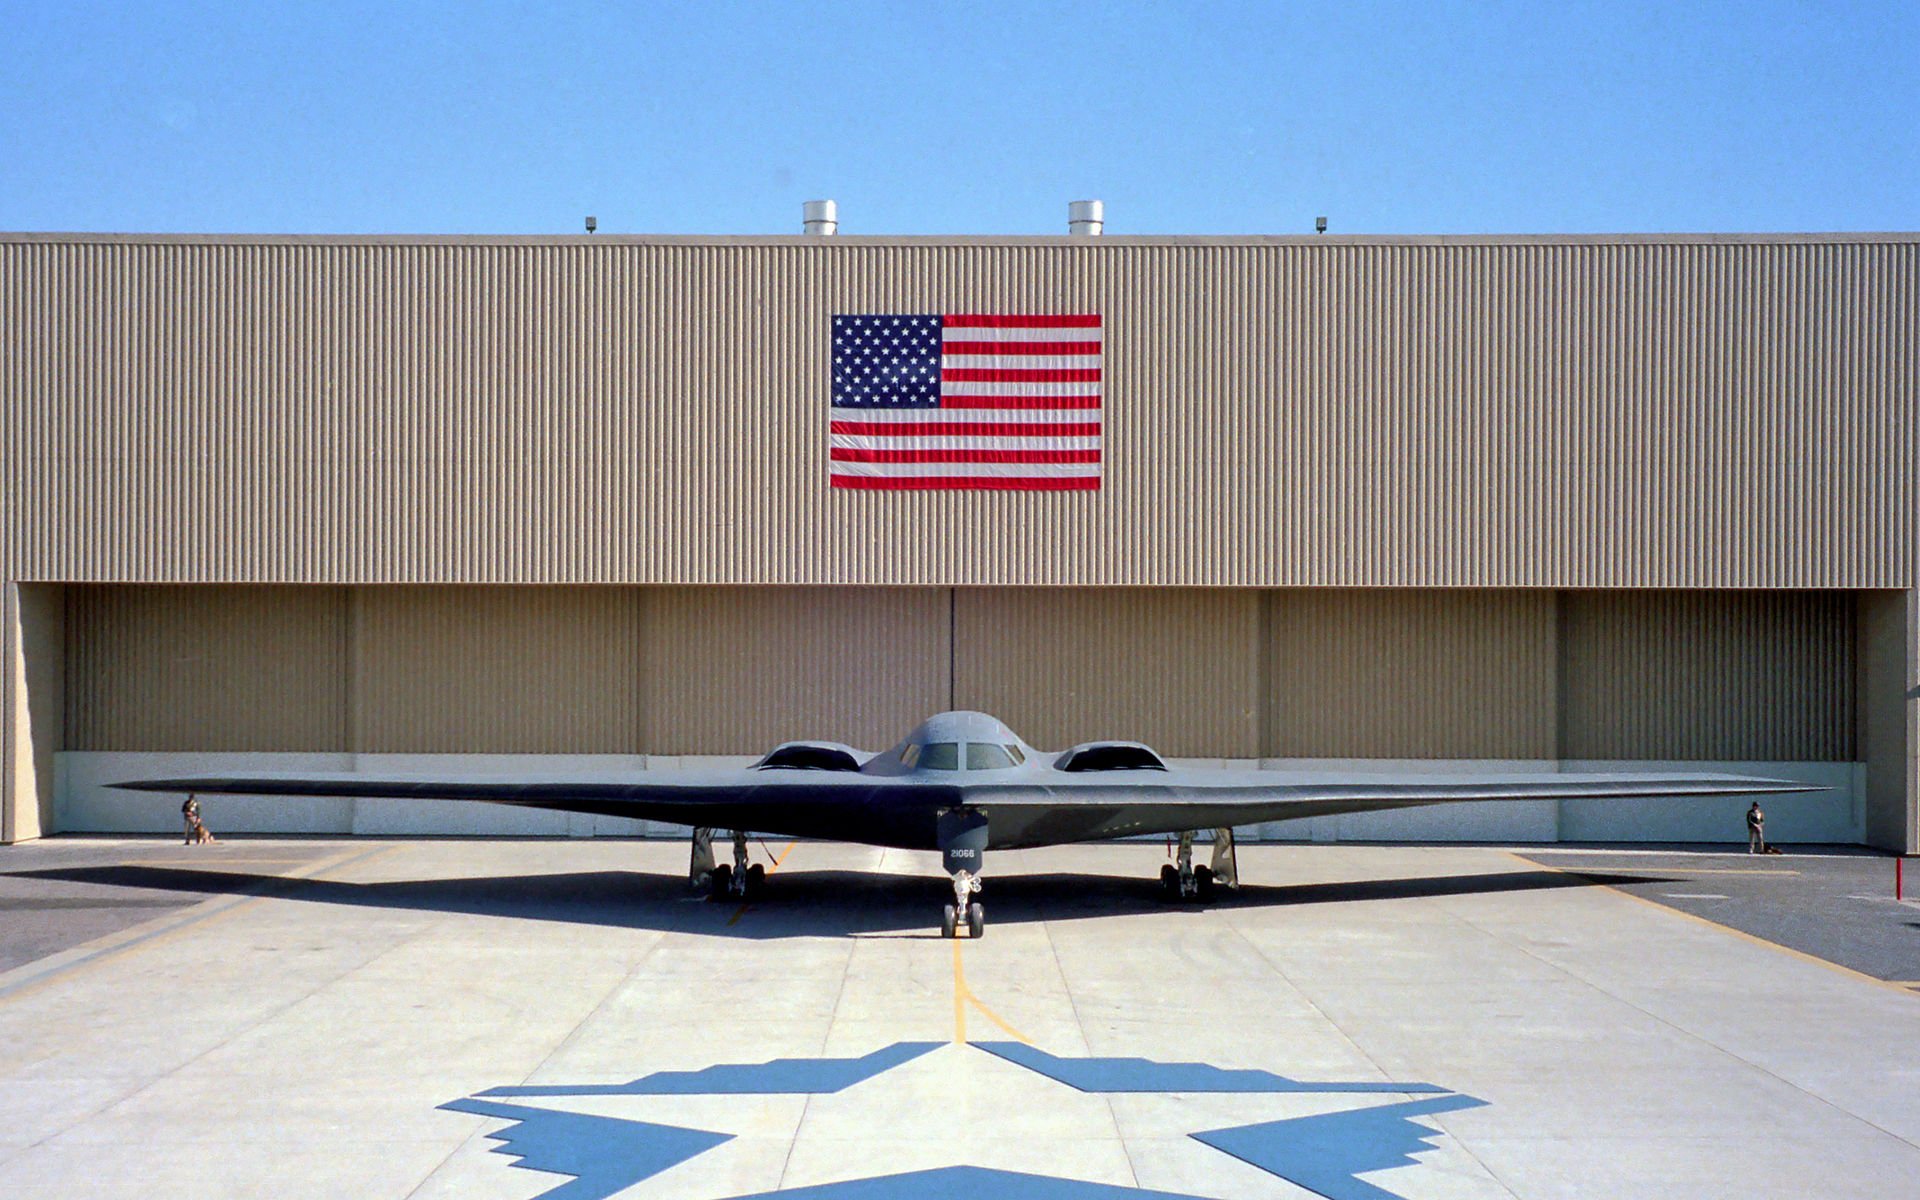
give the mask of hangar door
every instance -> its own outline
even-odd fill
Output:
[[[920,717],[950,706],[990,710],[1042,748],[1111,735],[1139,739],[1179,757],[1256,757],[1850,761],[1855,758],[1855,598],[1849,593],[770,587],[368,587],[71,585],[65,588],[65,747],[71,750],[748,754],[802,736],[882,749]]]

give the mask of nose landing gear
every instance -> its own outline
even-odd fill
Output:
[[[942,932],[944,937],[956,937],[963,922],[969,936],[976,939],[982,936],[985,921],[983,905],[972,898],[980,889],[979,875],[988,841],[988,820],[985,813],[968,807],[941,811],[937,817],[936,839],[943,856],[943,865],[952,878],[954,900],[943,907]]]

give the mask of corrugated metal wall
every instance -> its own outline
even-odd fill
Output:
[[[1560,650],[1562,757],[1571,759],[1848,760],[1856,759],[1857,637],[1855,600],[1852,596],[1815,593],[1575,593],[1562,596]]]
[[[423,587],[85,587],[66,589],[67,748],[78,750],[353,750],[373,752],[746,754],[795,738],[824,738],[882,750],[921,717],[951,706],[990,710],[1043,749],[1104,737],[1137,738],[1172,756],[1852,761],[1856,757],[1857,631],[1854,596],[1842,593],[1513,592],[783,588]]]
[[[1548,759],[1556,757],[1556,596],[1550,591],[1411,591],[1405,590],[1277,591],[1269,597],[1269,679],[1266,757]]]
[[[77,586],[66,589],[66,746],[71,749],[343,751],[349,749],[349,589],[322,587],[140,586]]]
[[[872,751],[887,748],[918,719],[949,706],[948,594],[944,589],[848,588],[697,588],[644,589],[645,634],[642,683],[645,750],[656,754],[755,753],[787,740],[834,740]]]
[[[565,753],[634,753],[640,750],[641,635],[635,590],[609,587],[372,587],[354,589],[353,748],[369,752]]]
[[[1920,241],[1912,237],[1379,239],[216,239],[0,235],[0,557],[15,578],[57,581],[704,584],[1902,588],[1915,583],[1914,415],[1920,376]],[[857,493],[825,486],[828,320],[835,311],[1065,311],[1105,316],[1107,477],[1097,494]]]
[[[954,603],[955,707],[992,712],[1034,746],[1057,749],[1103,737],[1143,741],[1172,756],[1259,757],[1261,669],[1260,592],[1178,589],[956,589]]]

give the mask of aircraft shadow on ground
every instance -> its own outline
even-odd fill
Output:
[[[689,892],[684,876],[622,871],[606,871],[365,882],[291,878],[241,871],[123,864],[22,870],[0,875],[196,895],[270,895],[308,903],[491,916],[582,925],[691,932],[756,940],[811,936],[874,936],[937,937],[937,915],[952,891],[944,877],[877,872],[788,869],[769,876],[765,897],[748,904],[713,902]],[[1319,905],[1673,882],[1656,876],[1536,870],[1289,884],[1247,882],[1205,904],[1163,901],[1157,877],[1092,873],[988,875],[982,888],[989,926],[1167,912]]]

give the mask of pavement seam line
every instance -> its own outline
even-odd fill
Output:
[[[1911,1147],[1920,1149],[1920,1144],[1780,1074],[1771,1068],[1745,1056],[1588,978],[1571,967],[1548,959],[1529,947],[1515,943],[1506,943],[1538,962],[1627,1007],[1654,1022],[1768,1077],[1815,1102]],[[1715,931],[1733,934],[1744,940],[1768,949],[1782,950],[1813,963],[1884,986],[1883,982],[1825,961],[1637,896],[1606,884],[1592,885],[1661,913],[1685,918]],[[1500,940],[1497,935],[1462,916],[1463,921],[1487,936]],[[1516,853],[1504,852],[1523,862],[1529,861]],[[1579,872],[1561,872],[1580,878]]]
[[[1321,1019],[1332,1029],[1361,1057],[1366,1060],[1383,1081],[1392,1082],[1392,1076],[1383,1069],[1379,1061],[1369,1052],[1317,1002],[1285,972],[1284,968],[1257,942],[1250,938],[1233,921],[1221,922],[1252,949],[1257,958],[1263,962],[1318,1013]],[[1455,1146],[1481,1169],[1491,1181],[1510,1197],[1518,1198],[1520,1193],[1444,1124],[1439,1113],[1422,1114],[1422,1120],[1430,1122]],[[1459,915],[1443,908],[1449,917],[1478,929]]]
[[[233,902],[190,919],[184,919],[174,926],[158,930],[127,945],[127,954],[135,948],[155,945],[191,927],[201,926],[217,918],[224,918],[257,901],[270,898],[274,890],[269,886],[256,893],[237,898]],[[183,1070],[229,1044],[242,1035],[243,1031],[223,1038],[159,1075],[142,1081],[132,1089],[96,1109],[84,1119],[91,1120],[165,1080],[175,1077]],[[297,881],[317,878],[324,872],[386,854],[401,847],[396,843],[357,854],[350,850],[323,861],[305,875],[278,877]],[[116,961],[125,955],[110,952],[101,957],[87,959],[55,972],[39,986],[27,988],[28,992],[35,992],[65,976],[67,969],[76,969]],[[263,1015],[250,1028],[283,1014],[338,980],[338,975]],[[37,1148],[68,1132],[64,1129],[34,1143],[32,1148]],[[0,997],[0,1004],[13,997]],[[378,959],[387,950],[373,956]]]
[[[1531,867],[1587,880],[1589,885],[1604,888],[1630,900],[1734,936],[1758,946],[1782,953],[1851,978],[1906,994],[1900,986],[1845,966],[1698,915],[1656,902],[1627,891],[1615,885],[1594,880],[1594,872],[1605,874],[1598,867],[1591,872],[1534,862],[1516,851],[1500,851]]]
[[[159,945],[190,928],[224,917],[280,891],[283,883],[316,879],[326,872],[396,850],[399,844],[360,852],[346,851],[319,862],[303,873],[290,873],[265,880],[241,894],[212,898],[192,906],[178,916],[157,918],[153,928],[141,927],[108,935],[97,943],[86,943],[52,957],[77,956],[0,987],[0,1005],[29,996],[77,971],[114,962],[140,948]],[[18,970],[29,970],[35,964],[27,964]]]
[[[579,1022],[520,1082],[524,1084],[573,1043],[582,1029],[598,1015],[621,989],[659,949],[669,936],[668,930],[657,930],[653,941],[625,973],[610,984],[606,992]],[[484,1117],[473,1133],[462,1139],[406,1193],[406,1200],[411,1200],[458,1154],[477,1140],[486,1140],[492,1136],[486,1132],[497,1119]]]
[[[1039,923],[1047,944],[1050,959],[1073,1018],[1074,1025],[1081,1039],[1081,1053],[1091,1053],[1091,1047],[1081,1015],[1069,981],[1060,962],[1058,946],[1053,937],[1051,922],[1040,913]],[[1122,1134],[1114,1097],[1110,1095],[1105,1098],[1115,1141],[1127,1163],[1133,1186],[1137,1188],[1141,1186],[1138,1167],[1126,1137]]]

